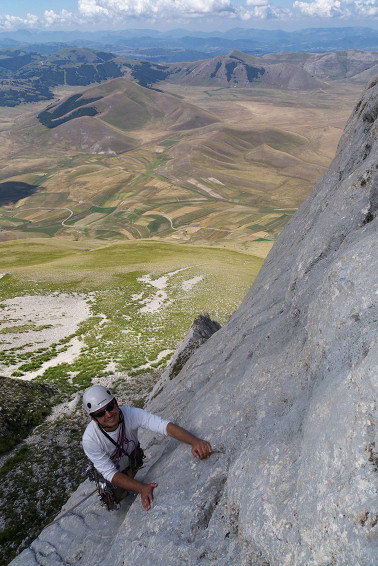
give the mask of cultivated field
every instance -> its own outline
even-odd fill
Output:
[[[208,89],[164,84],[165,94],[125,84],[124,78],[87,90],[85,97],[103,96],[97,104],[98,116],[77,119],[50,130],[37,121],[36,114],[44,106],[37,104],[15,109],[1,109],[0,118],[2,153],[1,159],[0,196],[18,190],[22,198],[16,202],[1,198],[0,203],[0,239],[55,237],[75,241],[100,239],[104,242],[145,239],[215,246],[249,251],[263,257],[282,228],[329,165],[346,121],[358,97],[360,88],[333,82],[327,91],[304,92],[269,89]]]

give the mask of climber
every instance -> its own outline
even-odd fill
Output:
[[[123,406],[119,407],[116,398],[104,386],[96,385],[86,390],[83,396],[83,407],[92,419],[84,432],[82,442],[84,451],[92,463],[96,471],[101,474],[106,482],[123,490],[130,490],[140,494],[143,506],[146,510],[150,510],[153,499],[153,490],[157,487],[157,483],[146,484],[133,478],[137,468],[141,466],[143,453],[138,441],[138,429],[141,427],[160,434],[168,435],[177,440],[191,445],[192,454],[197,458],[202,459],[209,458],[211,453],[211,445],[206,441],[200,439],[179,426],[141,409]]]

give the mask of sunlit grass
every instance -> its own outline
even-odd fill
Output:
[[[148,241],[124,242],[84,251],[74,242],[61,243],[40,240],[0,243],[0,271],[7,274],[0,279],[0,296],[2,300],[24,295],[50,295],[54,293],[78,293],[90,303],[91,316],[80,324],[76,332],[57,343],[46,347],[14,351],[5,345],[2,356],[2,364],[17,365],[12,376],[22,377],[43,367],[44,363],[51,360],[66,349],[70,340],[76,336],[82,341],[82,351],[77,359],[47,368],[38,380],[57,383],[62,391],[71,392],[86,387],[94,377],[106,375],[111,364],[115,369],[133,375],[139,372],[141,367],[162,367],[167,363],[169,356],[158,357],[165,351],[172,353],[198,314],[206,313],[223,325],[238,307],[262,264],[263,259],[227,250],[179,245]],[[156,304],[158,288],[152,284],[161,277],[166,277],[163,287],[164,297],[161,305]],[[11,261],[9,247],[13,252]],[[30,265],[25,266],[27,257]],[[36,327],[43,330],[43,324]]]

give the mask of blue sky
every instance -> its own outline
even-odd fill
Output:
[[[147,28],[164,29],[183,27],[206,30],[227,29],[234,27],[242,27],[292,30],[307,27],[333,27],[363,25],[378,29],[378,0],[33,0],[0,0],[0,31],[23,29],[43,30],[80,29],[84,30],[107,29]]]

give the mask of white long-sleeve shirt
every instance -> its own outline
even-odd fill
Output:
[[[129,463],[129,459],[126,454],[119,460],[116,466],[110,457],[115,451],[115,446],[103,433],[96,422],[91,420],[83,434],[82,443],[84,451],[95,467],[103,476],[107,480],[111,482],[113,477],[117,471],[121,471],[128,467]],[[139,427],[167,436],[167,426],[169,422],[142,409],[122,406],[120,409],[123,413],[125,426],[126,436],[130,442],[127,451],[130,455],[138,443],[138,431]],[[117,443],[121,423],[115,431],[106,433]]]

